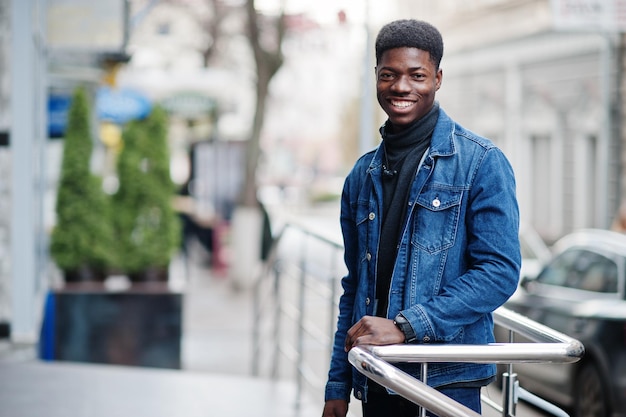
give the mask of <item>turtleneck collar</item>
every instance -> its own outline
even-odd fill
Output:
[[[438,119],[439,111],[439,103],[435,101],[430,111],[420,119],[415,121],[400,132],[395,132],[393,126],[389,120],[380,128],[380,133],[385,143],[386,151],[390,153],[397,153],[412,147],[418,143],[429,138],[434,129]]]

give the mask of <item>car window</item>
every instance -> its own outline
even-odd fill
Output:
[[[616,263],[612,260],[604,256],[594,252],[580,249],[573,249],[565,252],[553,260],[553,262],[538,276],[537,281],[545,284],[554,285],[594,292],[613,293],[618,291],[617,284],[618,268]]]
[[[566,286],[565,284],[568,279],[568,276],[576,274],[573,264],[575,263],[578,251],[571,250],[573,251],[567,251],[558,256],[552,261],[548,267],[544,269],[538,277],[536,281],[545,284],[560,286]]]

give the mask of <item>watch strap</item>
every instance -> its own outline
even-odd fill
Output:
[[[400,312],[393,320],[394,324],[404,333],[405,337],[405,343],[410,343],[416,340],[416,335],[414,330],[408,320]]]

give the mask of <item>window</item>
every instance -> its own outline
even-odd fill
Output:
[[[618,291],[618,269],[616,263],[612,260],[602,255],[591,251],[579,249],[573,249],[565,252],[554,260],[549,267],[544,270],[537,280],[544,284],[560,286],[588,291],[607,293],[614,293]]]
[[[554,198],[559,188],[557,180],[553,174],[554,160],[552,150],[552,138],[548,135],[534,135],[529,139],[531,140],[532,152],[531,167],[530,171],[532,188],[531,193],[533,223],[538,230],[553,230],[555,226],[561,222],[555,218],[555,210],[549,209],[551,207],[556,207]]]

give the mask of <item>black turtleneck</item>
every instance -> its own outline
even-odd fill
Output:
[[[432,109],[424,116],[397,133],[389,120],[379,129],[383,139],[383,169],[389,171],[393,175],[382,175],[383,181],[383,202],[382,223],[378,253],[376,293],[377,302],[376,315],[387,318],[388,299],[391,279],[396,259],[403,224],[404,226],[410,188],[416,173],[417,168],[422,157],[429,145],[432,134],[438,119],[439,104],[435,102]]]

